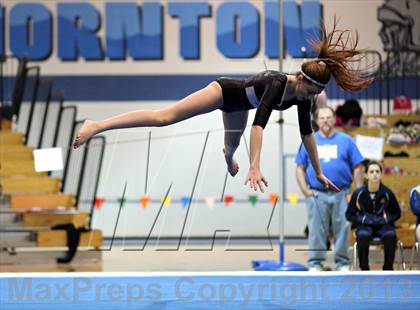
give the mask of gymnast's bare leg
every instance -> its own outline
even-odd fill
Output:
[[[237,174],[239,170],[239,166],[237,162],[233,156],[240,143],[240,140],[245,129],[247,124],[248,115],[248,111],[241,111],[239,112],[223,112],[223,121],[225,130],[224,139],[224,150],[225,158],[227,165],[228,172],[233,176]]]
[[[74,148],[78,148],[94,135],[112,129],[139,127],[160,127],[176,123],[194,116],[210,112],[222,107],[223,103],[222,90],[220,85],[216,82],[212,82],[206,87],[188,96],[174,104],[159,110],[137,110],[119,115],[100,121],[86,120],[79,131],[73,144]]]

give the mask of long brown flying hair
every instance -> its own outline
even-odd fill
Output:
[[[307,75],[320,83],[327,84],[332,75],[339,86],[346,91],[357,91],[363,89],[372,82],[374,78],[368,75],[359,69],[352,68],[352,64],[356,63],[363,59],[363,50],[358,50],[357,46],[359,37],[356,30],[354,39],[350,30],[341,30],[337,29],[338,21],[334,15],[334,23],[332,31],[327,33],[325,25],[321,23],[321,39],[312,39],[308,40],[313,49],[318,53],[318,59],[313,60],[303,63],[301,69]]]

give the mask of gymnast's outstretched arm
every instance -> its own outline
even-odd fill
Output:
[[[314,169],[318,180],[327,188],[332,189],[338,192],[340,189],[333,183],[327,178],[324,175],[322,171],[318,155],[316,141],[313,133],[306,135],[302,135],[302,140],[309,157],[312,165]]]
[[[263,135],[263,128],[258,125],[253,125],[251,129],[250,146],[250,166],[248,174],[246,179],[245,186],[249,182],[250,187],[256,191],[258,186],[262,193],[264,191],[264,185],[268,187],[268,183],[260,171],[260,157],[262,145]]]

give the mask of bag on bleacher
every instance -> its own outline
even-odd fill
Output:
[[[393,104],[393,108],[394,110],[403,111],[411,111],[412,108],[411,99],[404,96],[396,96],[394,99]]]

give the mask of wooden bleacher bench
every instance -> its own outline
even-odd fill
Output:
[[[0,184],[2,192],[8,194],[36,193],[41,193],[46,194],[53,193],[57,193],[60,191],[61,183],[61,179],[45,176],[32,176],[28,177],[0,177]]]
[[[73,211],[65,211],[53,212],[50,210],[43,211],[27,212],[23,213],[23,227],[51,227],[60,224],[73,224],[76,228],[83,227],[87,227],[89,220],[89,215],[87,212]]]
[[[89,232],[83,232],[80,236],[79,249],[71,263],[66,265],[56,264],[56,259],[64,256],[67,252],[67,232],[60,230],[51,230],[50,228],[36,227],[26,229],[22,228],[10,228],[8,229],[0,228],[0,233],[3,237],[0,240],[2,250],[0,252],[0,268],[2,272],[47,271],[102,271],[102,251],[94,251],[101,248],[102,242],[102,234],[100,230],[93,230]]]
[[[383,129],[379,128],[370,128],[358,127],[354,127],[354,128],[346,130],[342,128],[337,128],[341,131],[353,137],[353,138],[359,135],[369,136],[378,137],[382,136],[384,132]]]
[[[409,193],[412,188],[419,184],[420,180],[420,176],[391,174],[392,175],[384,175],[382,178],[383,183],[387,186],[392,190],[399,201],[400,205],[403,209],[406,205],[409,210]]]
[[[385,119],[387,122],[387,126],[385,127],[389,128],[394,127],[395,124],[401,120],[409,122],[420,121],[420,115],[414,114],[401,114],[381,115],[374,115],[369,114],[365,115],[362,116],[365,120],[371,117]]]
[[[400,121],[411,122],[420,122],[420,115],[412,114],[408,115],[402,114],[393,114],[391,115],[365,115],[364,118],[365,119],[372,117],[385,119],[387,123],[387,127],[383,128],[385,138],[389,134],[392,128],[394,128],[396,123]],[[384,152],[389,151],[393,153],[398,153],[404,151],[408,153],[411,157],[420,157],[420,146],[413,144],[407,144],[397,145],[385,143],[384,146]]]
[[[48,174],[45,172],[36,172],[35,169],[34,159],[9,159],[7,160],[2,160],[0,166],[0,177],[15,176],[45,176]]]
[[[63,247],[67,245],[67,236],[65,231],[61,230],[50,230],[46,231],[41,231],[37,233],[36,243],[38,247]],[[89,232],[85,232],[81,233],[80,239],[79,246],[99,248],[101,247],[103,238],[101,230],[93,230]]]
[[[22,145],[24,141],[24,137],[23,133],[11,132],[0,132],[0,145],[2,148],[5,147],[7,148],[7,145]]]
[[[39,226],[29,227],[31,226],[23,227],[16,226],[14,227],[4,227],[0,228],[0,233],[3,236],[0,241],[0,247],[3,248],[30,247],[65,247],[67,244],[67,232],[63,230],[51,230],[51,226]],[[100,248],[102,244],[103,238],[101,230],[94,229],[94,230],[87,232],[82,232],[79,245],[83,247],[87,247]],[[7,236],[12,236],[12,234],[21,234],[17,243],[16,240],[8,240]]]
[[[414,122],[415,121],[420,122],[420,115],[410,115],[396,114],[392,115],[364,115],[364,120],[370,117],[386,119],[387,126],[383,128],[371,128],[357,127],[350,130],[339,129],[355,138],[357,134],[385,138],[383,153],[388,151],[395,154],[403,151],[407,153],[410,157],[385,157],[383,161],[384,168],[398,167],[402,173],[384,174],[382,178],[383,183],[393,191],[401,207],[401,217],[396,223],[396,230],[398,237],[403,243],[404,247],[411,248],[415,242],[415,227],[416,219],[410,210],[409,201],[409,193],[412,188],[420,183],[420,144],[409,144],[395,145],[386,143],[387,136],[398,121]]]
[[[69,209],[74,207],[75,201],[74,195],[59,193],[54,194],[15,194],[10,197],[10,209],[29,209],[33,208],[50,209],[54,209],[60,207],[65,209]]]
[[[33,154],[34,148],[24,145],[25,137],[23,133],[12,131],[12,121],[5,119],[0,119],[0,248],[0,267],[2,272],[9,271],[15,272],[30,271],[56,271],[63,270],[63,266],[57,263],[68,263],[73,257],[74,251],[78,244],[78,250],[75,257],[67,267],[77,266],[77,270],[94,271],[101,271],[102,251],[89,251],[101,248],[103,236],[100,230],[89,230],[89,213],[77,211],[75,195],[61,193],[61,179],[48,176],[46,172],[36,173]],[[71,233],[80,234],[80,242],[77,244],[77,238],[67,236],[67,232]],[[63,254],[70,255],[63,260]]]
[[[404,172],[419,174],[417,175],[420,176],[420,163],[418,159],[415,159],[407,157],[385,157],[384,160],[384,165],[387,166],[396,166],[400,167]]]
[[[383,152],[399,153],[403,151],[407,153],[410,157],[385,157],[383,162],[385,167],[398,167],[402,174],[394,174],[384,175],[383,182],[392,189],[396,196],[401,208],[401,217],[396,223],[398,237],[403,243],[405,247],[411,248],[415,243],[415,230],[416,218],[410,209],[409,202],[409,193],[412,188],[420,183],[420,163],[418,158],[420,155],[420,144],[407,144],[397,145],[385,143]],[[386,136],[399,120],[409,122],[420,121],[420,115],[396,115],[385,116],[388,124],[386,129]]]
[[[11,131],[12,127],[12,123],[11,120],[2,118],[1,120],[0,118],[0,131],[5,132]]]
[[[33,159],[33,148],[22,145],[11,144],[11,145],[4,146],[0,147],[0,163],[4,161],[6,161],[10,159]]]
[[[405,227],[407,228],[413,225],[415,225],[416,221],[416,216],[405,207],[404,207],[401,213],[401,216],[399,220],[397,221],[396,222],[396,226],[399,227]]]
[[[383,152],[390,152],[394,154],[403,152],[407,153],[409,157],[407,158],[420,158],[420,147],[417,145],[409,144],[395,145],[387,143],[385,143]]]

